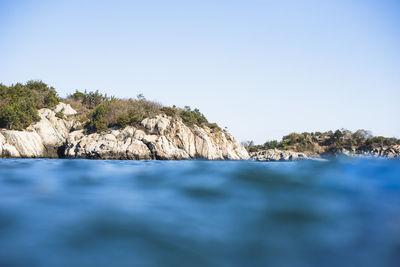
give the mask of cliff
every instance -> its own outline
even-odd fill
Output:
[[[206,126],[200,127],[196,125],[189,127],[183,123],[182,119],[168,116],[164,114],[142,120],[139,127],[129,126],[122,128],[109,129],[100,133],[87,133],[83,130],[75,130],[81,128],[80,123],[75,116],[76,112],[70,105],[60,102],[54,110],[46,108],[39,110],[40,120],[21,131],[0,129],[0,156],[4,158],[80,158],[103,159],[161,159],[165,160],[178,159],[192,159],[199,158],[213,160],[220,160],[225,159],[236,160],[249,158],[247,151],[229,134],[221,130],[216,131]]]

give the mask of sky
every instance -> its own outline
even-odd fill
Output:
[[[62,97],[77,90],[96,90],[119,97],[134,97],[141,92],[147,99],[170,105],[197,107],[209,120],[227,128],[239,141],[253,140],[257,145],[293,132],[336,130],[340,128],[372,130],[373,134],[400,138],[400,1],[386,0],[291,0],[264,0],[140,1],[90,1],[0,0],[0,83],[7,85],[30,80],[41,80],[54,87]]]

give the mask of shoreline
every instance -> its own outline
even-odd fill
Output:
[[[0,129],[0,158],[78,158],[101,159],[132,160],[184,160],[188,159],[231,160],[249,159],[249,155],[245,148],[236,141],[234,137],[225,131],[211,128],[206,125],[200,126],[196,125],[188,126],[180,118],[163,115],[157,115],[152,118],[144,118],[139,126],[128,126],[121,128],[110,128],[101,132],[88,132],[82,128],[82,123],[75,117],[76,111],[68,104],[60,102],[54,110],[46,108],[40,109],[38,113],[40,120],[23,130],[14,130]],[[63,114],[62,118],[56,114],[62,110]]]
[[[280,158],[282,159],[269,158],[261,159],[250,155],[250,158],[246,159],[213,159],[199,158],[177,159],[131,159],[109,158],[99,158],[77,157],[0,157],[0,160],[13,160],[17,159],[30,160],[40,159],[47,160],[78,160],[101,161],[141,161],[139,162],[148,161],[193,161],[216,162],[288,162],[311,161],[318,161],[322,162],[333,161],[341,159],[365,159],[394,160],[400,160],[400,156],[392,157],[376,156],[356,154],[354,155],[348,155],[343,154],[339,155],[315,155],[302,158]],[[290,153],[298,153],[293,151],[284,151]]]

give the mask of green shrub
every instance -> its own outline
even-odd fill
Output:
[[[77,90],[76,90],[74,94],[68,96],[67,98],[70,99],[81,102],[85,107],[89,109],[93,109],[103,103],[111,100],[112,99],[105,94],[104,95],[100,93],[99,92],[98,90],[93,92],[94,91],[90,91],[88,94],[86,91],[83,93]]]
[[[206,123],[206,126],[213,130],[221,130],[221,128],[215,123]]]
[[[76,90],[74,94],[69,95],[68,98],[71,99],[82,102],[85,102],[86,98],[86,93],[83,93],[77,90]]]
[[[37,121],[41,118],[38,115],[38,109],[43,108],[54,108],[59,102],[59,100],[53,87],[51,87],[40,81],[29,81],[24,85],[19,83],[10,86],[0,85],[0,127],[3,128],[21,130],[27,127],[32,123]]]
[[[108,124],[106,118],[106,117],[110,110],[109,105],[108,103],[103,103],[96,107],[93,112],[90,113],[89,116],[90,119],[88,124],[87,127],[90,131],[99,132],[100,132],[104,131],[108,129]]]
[[[57,112],[55,115],[57,118],[63,119],[64,117],[64,115],[62,111]]]
[[[49,92],[45,97],[44,102],[46,107],[53,108],[57,106],[59,102],[59,100],[57,96],[55,91],[53,92]]]
[[[117,119],[117,126],[122,127],[122,128],[128,126],[131,122],[131,120],[128,115],[120,115]]]
[[[128,115],[129,119],[130,119],[130,123],[141,123],[143,119],[145,119],[147,117],[152,117],[156,114],[150,110],[146,110],[147,112],[147,114],[142,112],[134,111],[136,110],[131,110]]]
[[[113,99],[104,102],[96,107],[88,116],[89,122],[86,127],[91,131],[100,132],[114,126],[121,127],[125,127],[129,125],[137,125],[141,123],[143,119],[147,118],[151,118],[160,113],[160,107],[156,104],[146,100],[137,100],[131,99],[125,100],[117,99]]]
[[[40,118],[36,109],[28,104],[22,103],[14,103],[12,104],[2,105],[0,108],[0,127],[10,129],[21,130],[27,127],[32,123],[39,120]]]
[[[146,115],[142,113],[139,113],[133,110],[132,110],[127,114],[129,115],[122,115],[118,116],[116,126],[121,127],[125,127],[129,125],[131,125],[140,124],[142,120],[146,118]]]
[[[165,114],[172,117],[181,117],[184,123],[189,126],[197,125],[201,127],[206,126],[214,130],[221,130],[216,123],[209,123],[203,114],[197,109],[192,110],[187,106],[183,109],[175,107],[163,107],[159,104],[155,102],[149,101],[141,94],[137,95],[137,99],[119,99],[102,94],[97,91],[83,92],[77,90],[62,101],[70,104],[78,113],[76,117],[85,127],[89,132],[100,132],[114,126],[123,127],[130,125],[138,126],[145,118],[151,118],[159,114]],[[59,102],[55,89],[40,81],[28,81],[25,85],[18,83],[9,87],[4,85],[0,84],[0,128],[16,129],[20,130],[39,120],[38,109],[45,108],[54,108]],[[58,118],[64,118],[63,111],[55,113]]]
[[[277,140],[271,140],[273,141],[268,141],[264,143],[264,149],[272,149],[279,148],[279,144],[280,145]]]
[[[249,152],[256,152],[260,150],[264,149],[263,146],[259,145],[252,145],[254,146],[249,146],[248,149]]]
[[[183,110],[180,113],[180,115],[184,123],[188,124],[189,126],[198,125],[202,125],[209,122],[207,120],[204,116],[197,108],[193,110],[188,106],[185,106]]]
[[[161,108],[161,111],[165,113],[167,116],[174,117],[177,115],[178,111],[178,109],[174,107],[165,107]]]

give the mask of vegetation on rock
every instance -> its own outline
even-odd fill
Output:
[[[213,129],[221,130],[217,124],[215,123],[209,123],[205,116],[196,108],[193,111],[189,106],[185,106],[183,110],[182,111],[181,109],[179,114],[182,119],[184,123],[190,126],[197,125],[201,125],[199,126],[205,125],[210,128]]]
[[[395,138],[390,138],[379,136],[372,136],[371,131],[361,130],[357,130],[355,133],[345,129],[340,130],[324,132],[316,132],[292,133],[283,137],[281,141],[274,140],[265,142],[263,145],[254,145],[251,141],[245,144],[249,152],[253,152],[270,149],[289,150],[298,152],[321,153],[334,153],[344,149],[349,150],[357,150],[366,151],[371,150],[377,147],[400,145],[400,140]]]
[[[54,108],[59,103],[59,99],[54,88],[49,86],[41,81],[29,81],[25,84],[18,83],[14,85],[6,86],[0,83],[0,128],[21,130],[29,126],[30,124],[39,120],[38,109],[45,108]]]
[[[130,125],[139,126],[142,120],[146,118],[152,118],[162,113],[174,118],[181,118],[184,123],[190,127],[197,125],[201,127],[207,126],[213,130],[220,130],[217,124],[208,122],[204,115],[197,109],[192,110],[187,106],[183,109],[175,107],[165,107],[158,103],[148,100],[140,93],[137,98],[121,99],[114,97],[110,97],[97,91],[83,92],[77,90],[65,99],[60,99],[54,89],[41,81],[30,81],[25,84],[16,83],[15,85],[7,86],[0,84],[0,128],[22,130],[40,119],[38,115],[38,109],[45,108],[52,108],[56,107],[60,100],[69,104],[79,113],[76,116],[83,124],[88,131],[93,132],[101,132],[106,130],[111,127],[124,127]],[[64,118],[64,114],[60,111],[55,115],[59,118]]]
[[[195,125],[202,126],[206,126],[214,130],[220,130],[217,124],[208,122],[204,115],[197,109],[192,110],[187,105],[183,110],[175,106],[171,107],[165,107],[158,103],[148,100],[140,93],[136,99],[131,98],[127,99],[120,99],[101,94],[97,91],[93,92],[84,92],[76,91],[75,93],[68,96],[66,102],[72,105],[73,108],[79,112],[85,114],[84,118],[88,120],[85,127],[90,131],[97,132],[101,132],[111,127],[125,127],[129,125],[139,126],[141,121],[146,118],[152,118],[159,114],[163,114],[175,118],[180,117],[187,126],[192,127]]]

